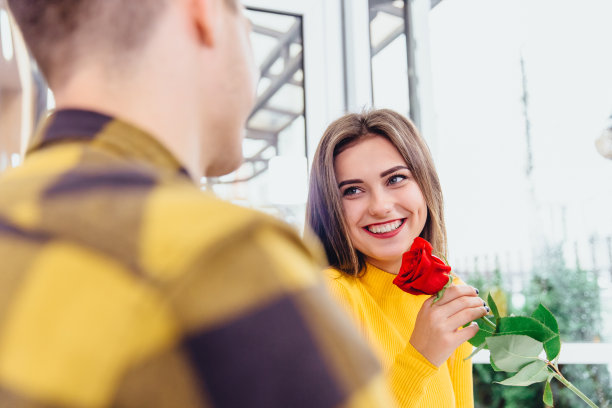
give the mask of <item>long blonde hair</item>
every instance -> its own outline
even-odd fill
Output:
[[[341,152],[369,134],[375,134],[385,137],[397,148],[413,175],[424,197],[428,211],[427,220],[420,236],[430,242],[438,256],[447,256],[447,241],[443,205],[443,197],[440,184],[429,149],[412,122],[396,112],[386,109],[380,109],[357,114],[352,113],[339,118],[328,126],[318,146],[312,165],[306,212],[306,224],[320,239],[325,249],[330,265],[350,275],[359,276],[365,265],[365,258],[352,244],[348,230],[334,169],[334,159]]]

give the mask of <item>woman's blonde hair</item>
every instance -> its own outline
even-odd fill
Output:
[[[343,209],[342,200],[334,170],[334,160],[337,155],[363,138],[373,134],[385,137],[395,146],[407,164],[423,195],[428,209],[427,220],[420,236],[432,244],[435,254],[446,257],[447,251],[447,241],[443,210],[443,197],[440,184],[429,149],[412,122],[396,112],[386,109],[368,111],[360,114],[347,114],[330,124],[319,143],[312,165],[306,213],[306,224],[320,239],[325,249],[330,265],[350,275],[358,276],[365,266],[364,256],[352,245]]]

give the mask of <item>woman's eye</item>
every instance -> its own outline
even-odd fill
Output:
[[[359,193],[359,189],[356,187],[347,187],[342,193],[343,196],[350,196]]]
[[[388,179],[388,184],[396,184],[406,179],[407,177],[403,175],[397,174],[392,176]]]

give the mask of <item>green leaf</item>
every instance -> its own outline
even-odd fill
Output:
[[[547,358],[549,361],[553,361],[559,354],[561,349],[561,343],[559,335],[555,335],[552,339],[549,340],[544,343],[544,348],[546,352]]]
[[[535,311],[532,313],[532,317],[541,322],[552,331],[558,335],[560,334],[559,331],[558,324],[555,317],[546,307],[541,304],[539,304]]]
[[[490,293],[489,293],[487,297],[487,302],[490,309],[493,314],[494,315],[496,324],[498,324],[500,317],[498,309],[496,304],[493,298]]]
[[[544,343],[554,337],[556,334],[551,330],[539,321],[531,317],[519,316],[514,316],[510,317],[501,317],[496,328],[499,335],[507,335],[511,334],[516,335],[525,335]]]
[[[548,371],[546,362],[540,360],[536,360],[525,366],[517,373],[513,376],[500,382],[500,384],[510,386],[527,386],[539,382],[545,381],[548,377],[549,371]]]
[[[479,352],[486,347],[486,342],[484,342],[481,344],[473,350],[473,352],[467,357],[463,359],[465,361],[471,358]]]
[[[539,354],[543,351],[543,347],[542,343],[535,340],[530,337],[523,335],[503,335],[486,338],[486,342],[490,351],[491,359],[499,369],[509,372],[517,372],[523,367],[532,362],[538,360]]]
[[[544,343],[544,347],[548,360],[552,361],[559,355],[561,347],[561,341],[560,341],[558,324],[554,315],[545,307],[541,304],[539,304],[538,308],[533,312],[532,317],[544,324],[547,327],[556,334],[549,340]]]
[[[486,347],[485,339],[490,336],[494,335],[494,330],[488,325],[484,322],[482,318],[475,320],[479,326],[479,330],[476,335],[469,340],[469,343],[473,345],[474,347],[478,347],[484,343]]]
[[[490,364],[494,371],[499,372],[505,371],[496,366],[493,360],[491,358],[490,360]]]
[[[543,395],[543,402],[548,406],[553,407],[553,396],[550,384],[550,378],[546,383]]]

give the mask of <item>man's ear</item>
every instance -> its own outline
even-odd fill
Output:
[[[188,4],[191,21],[193,22],[196,34],[203,45],[211,47],[215,44],[216,40],[218,21],[220,17],[219,12],[220,14],[219,0],[186,0]]]

